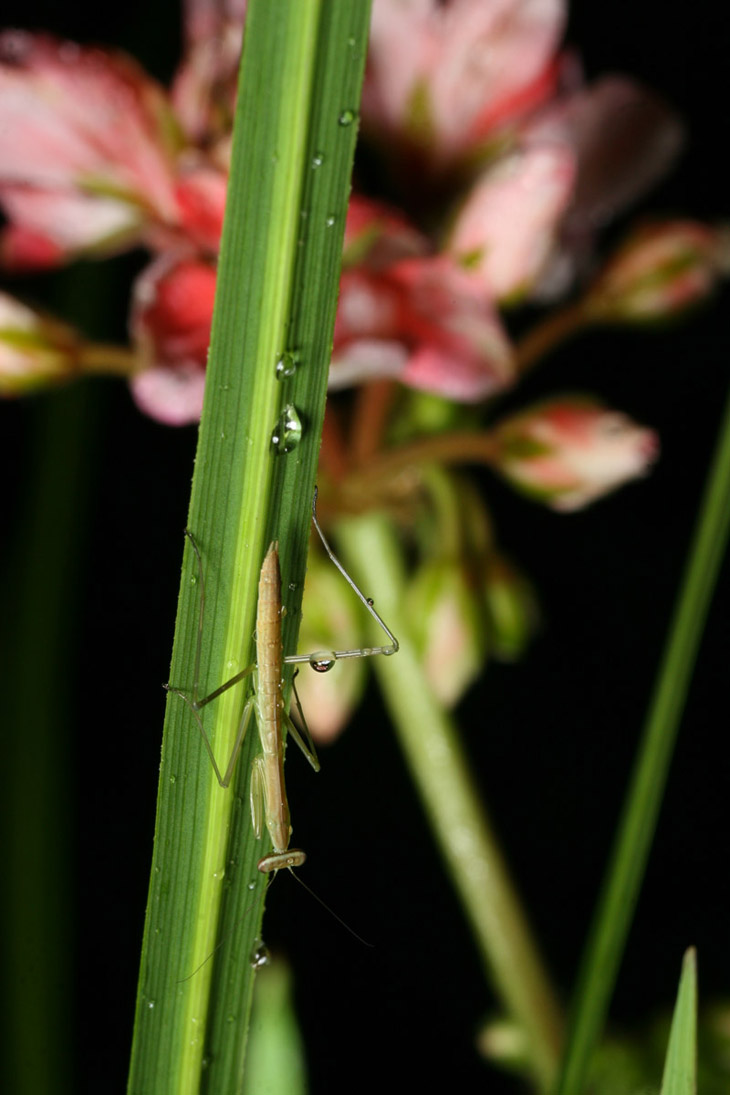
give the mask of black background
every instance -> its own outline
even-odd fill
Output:
[[[505,402],[506,410],[560,390],[587,390],[660,431],[663,457],[651,477],[577,515],[559,516],[521,499],[490,477],[482,480],[503,547],[532,576],[542,605],[543,627],[526,660],[514,668],[491,665],[459,710],[469,755],[544,952],[562,992],[568,995],[656,669],[726,391],[729,343],[726,293],[688,323],[658,333],[594,332],[561,349]],[[67,988],[78,1015],[77,1090],[114,1093],[124,1088],[152,838],[162,716],[195,431],[169,429],[140,416],[122,383],[96,382],[82,407],[94,454],[74,490],[78,533],[77,575],[71,576],[63,642],[75,653],[69,665],[68,741],[58,779],[66,782],[75,849],[75,982]],[[515,1091],[515,1084],[488,1071],[473,1050],[478,1021],[493,1007],[476,954],[376,696],[324,760],[316,781],[293,751],[286,769],[298,841],[310,851],[306,881],[376,946],[361,948],[287,878],[278,881],[269,898],[265,938],[294,966],[299,1014],[308,1047],[312,1091],[423,1089],[456,1081],[463,1090]],[[730,586],[727,575],[718,586],[683,725],[655,845],[611,1013],[618,1024],[639,1023],[672,1002],[684,947],[698,945],[703,999],[726,995],[730,981],[726,898],[728,753],[725,708]],[[687,121],[690,140],[678,167],[641,207],[713,220],[728,215],[724,96],[729,16],[711,0],[681,6],[637,1],[574,6],[568,39],[580,48],[589,76],[617,70],[639,78],[665,95]],[[163,82],[175,66],[179,40],[178,9],[162,0],[69,10],[35,2],[5,5],[7,23],[128,48]],[[3,524],[12,529],[24,512],[31,447],[46,399],[0,406],[0,441],[7,475]],[[134,255],[104,265],[118,301],[118,315],[97,336],[122,340],[129,281],[142,260]],[[51,276],[27,285],[36,297],[60,291]],[[98,276],[86,267],[72,274],[83,287]],[[9,553],[13,538],[3,529],[1,547]],[[49,569],[55,559],[52,537],[46,548]]]

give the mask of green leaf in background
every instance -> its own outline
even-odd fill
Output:
[[[305,1095],[307,1088],[304,1052],[293,1004],[293,992],[291,972],[283,959],[276,958],[270,965],[264,967],[257,976],[255,989],[243,1095]]]
[[[674,1011],[662,1082],[661,1095],[697,1095],[697,985],[696,952],[691,947],[684,956],[677,998]]]

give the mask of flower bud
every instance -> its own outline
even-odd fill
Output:
[[[643,227],[634,232],[608,263],[587,296],[585,304],[589,315],[594,319],[605,322],[651,322],[679,314],[708,297],[714,288],[721,274],[728,271],[730,256],[727,228],[715,228],[689,221],[672,221]]]
[[[412,633],[423,662],[428,679],[439,701],[446,706],[453,706],[480,672],[486,653],[486,630],[477,597],[465,571],[456,561],[449,559],[429,559],[420,565],[407,593],[406,606],[412,625]]]
[[[524,1030],[515,1022],[507,1017],[495,1016],[486,1021],[478,1033],[476,1041],[477,1049],[482,1056],[491,1062],[498,1063],[501,1068],[518,1072],[524,1072],[527,1059],[528,1045]]]
[[[537,608],[533,592],[524,577],[503,556],[491,554],[486,564],[484,593],[488,616],[491,651],[498,660],[509,662],[518,660],[523,654],[534,631],[537,620]]]
[[[64,380],[76,371],[79,343],[76,332],[57,321],[42,316],[7,294],[0,293],[0,395],[7,396],[23,395],[49,384]]]
[[[658,454],[659,445],[656,433],[632,422],[627,416],[604,407],[595,401],[584,397],[565,397],[542,403],[503,422],[492,435],[495,446],[493,463],[497,470],[519,490],[557,510],[566,511],[579,509],[631,479],[645,475]]]

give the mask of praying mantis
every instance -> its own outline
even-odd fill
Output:
[[[301,866],[307,858],[304,850],[288,847],[292,830],[284,774],[284,727],[290,733],[316,772],[320,766],[313,742],[297,698],[304,734],[300,733],[285,708],[283,693],[283,666],[307,663],[317,672],[327,672],[341,659],[395,654],[399,648],[398,641],[374,608],[373,600],[364,595],[332,550],[318,521],[316,509],[317,493],[315,489],[312,505],[312,519],[326,553],[389,640],[387,645],[283,656],[281,625],[282,618],[281,581],[277,541],[271,541],[260,571],[256,625],[256,662],[232,677],[206,696],[198,696],[205,600],[202,558],[192,533],[186,529],[186,534],[196,557],[200,587],[200,596],[192,695],[168,683],[166,690],[184,700],[194,717],[219,784],[223,788],[229,787],[251,716],[255,712],[262,752],[253,760],[250,781],[250,803],[253,826],[257,839],[261,838],[264,821],[274,850],[258,860],[258,870],[265,874]],[[203,723],[201,710],[222,694],[251,675],[255,685],[244,705],[231,755],[222,774]]]

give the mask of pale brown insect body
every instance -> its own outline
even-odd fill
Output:
[[[288,848],[291,831],[290,815],[285,786],[283,724],[286,717],[282,692],[283,674],[283,652],[281,632],[281,582],[277,543],[273,541],[269,548],[260,571],[257,616],[257,664],[258,668],[257,717],[262,751],[253,764],[251,780],[251,802],[255,831],[261,831],[260,805],[263,801],[264,815],[274,852],[259,860],[258,869],[264,872],[301,865],[307,857],[302,850]]]
[[[328,556],[389,639],[389,645],[284,656],[282,646],[282,619],[281,582],[277,541],[272,541],[262,564],[259,581],[256,627],[257,663],[241,671],[203,698],[198,697],[205,600],[205,591],[201,554],[189,529],[186,534],[196,557],[201,591],[192,696],[169,684],[165,688],[183,699],[194,716],[219,784],[225,789],[229,786],[252,712],[255,707],[262,752],[253,760],[250,784],[251,813],[256,836],[261,837],[264,821],[274,849],[258,861],[258,869],[264,873],[300,866],[307,857],[301,849],[289,848],[291,826],[284,774],[284,726],[317,772],[320,766],[301,708],[302,734],[285,711],[283,692],[283,666],[307,662],[318,672],[329,671],[340,659],[397,653],[398,642],[374,608],[372,600],[365,597],[332,551],[317,520],[315,491],[312,511],[313,521]],[[244,705],[235,742],[224,775],[220,770],[200,713],[205,706],[253,673],[255,682],[253,692]]]

